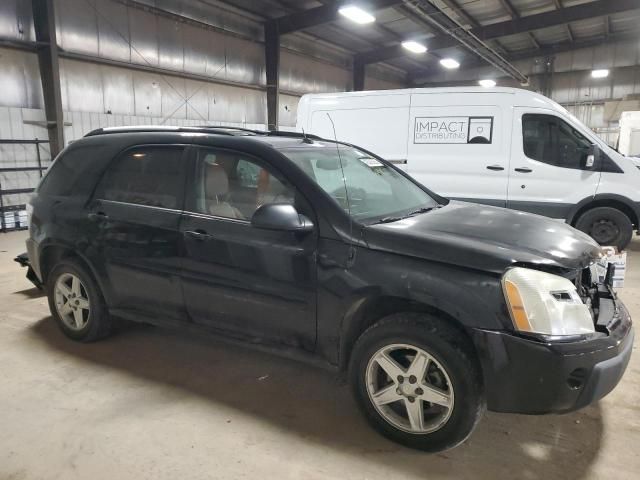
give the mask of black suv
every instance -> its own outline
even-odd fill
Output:
[[[46,286],[51,312],[66,336],[78,341],[94,341],[111,333],[114,317],[213,333],[326,366],[348,375],[360,407],[372,425],[389,438],[412,447],[435,451],[455,446],[469,436],[486,407],[493,411],[529,413],[566,412],[588,405],[610,392],[624,373],[632,351],[633,331],[630,316],[610,286],[610,275],[599,283],[593,263],[602,256],[600,247],[584,233],[544,217],[493,207],[447,200],[426,189],[390,163],[356,146],[304,135],[217,128],[130,128],[97,129],[65,149],[56,159],[31,200],[32,213],[28,249],[31,279]]]

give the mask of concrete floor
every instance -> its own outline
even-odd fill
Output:
[[[371,430],[357,411],[348,388],[338,385],[329,373],[272,356],[147,326],[134,326],[103,342],[85,345],[65,339],[50,317],[45,298],[24,278],[25,270],[10,260],[24,249],[25,232],[0,234],[0,479],[193,479],[236,478],[319,479],[323,478],[358,479],[396,478],[553,479],[640,479],[640,354],[636,352],[620,386],[599,404],[568,415],[539,417],[487,414],[470,440],[454,450],[432,456],[409,450],[387,441]],[[640,238],[631,247],[626,287],[620,293],[634,316],[640,319]]]

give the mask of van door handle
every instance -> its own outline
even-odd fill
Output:
[[[108,215],[107,215],[103,212],[89,212],[87,216],[89,220],[97,223],[102,222],[108,221],[109,219]]]
[[[490,165],[486,167],[488,170],[497,171],[503,171],[504,169],[505,168],[499,165]]]
[[[190,231],[185,231],[184,234],[189,237],[195,240],[200,241],[204,241],[204,240],[212,238],[212,235],[209,234],[205,231],[201,229],[196,229],[198,230]]]
[[[533,170],[527,167],[518,167],[520,168],[515,168],[515,171],[521,173],[531,173],[532,171]]]

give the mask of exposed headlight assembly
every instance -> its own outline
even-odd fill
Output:
[[[515,329],[522,332],[528,332],[555,336],[589,334],[595,331],[593,321],[588,307],[582,301],[571,281],[563,277],[532,269],[519,267],[515,267],[508,270],[504,275],[502,281],[503,288],[509,310]]]

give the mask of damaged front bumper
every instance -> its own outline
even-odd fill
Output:
[[[473,340],[481,355],[488,409],[493,411],[532,414],[569,412],[586,406],[601,399],[615,388],[626,370],[633,349],[634,331],[628,310],[610,289],[602,288],[598,292],[599,310],[595,334],[589,338],[573,341],[545,341],[528,338],[509,332],[477,329],[473,331]]]

